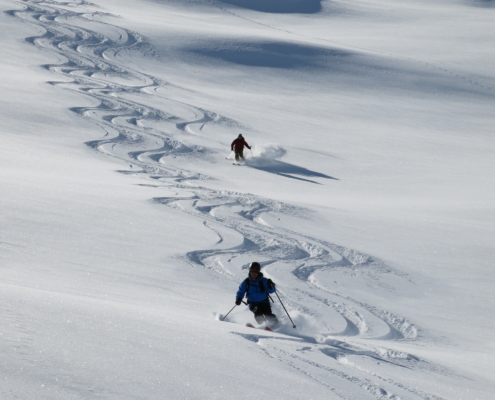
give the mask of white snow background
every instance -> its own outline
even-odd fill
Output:
[[[91,0],[1,0],[0,246],[0,399],[412,399],[495,399],[495,362],[494,235],[495,4],[494,0],[355,0]],[[265,275],[277,282],[278,292],[295,324],[295,330],[276,296],[274,308],[283,325],[273,333],[244,326],[254,319],[245,306],[236,307],[223,323],[219,320],[234,306],[235,293],[251,261],[260,261]],[[252,147],[244,165],[233,166],[229,143],[241,132]]]

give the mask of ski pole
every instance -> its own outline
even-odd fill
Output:
[[[237,305],[234,305],[234,307],[219,321],[223,321],[231,312]]]
[[[234,305],[234,307],[219,321],[223,321],[233,310],[237,305]],[[246,305],[248,304],[244,301],[241,302],[244,303]]]
[[[296,328],[296,326],[292,320],[286,309],[281,300],[277,292],[275,290],[275,293],[277,296],[281,304],[288,316],[292,324],[293,324],[293,328]]]
[[[226,158],[227,160],[231,154],[233,151],[234,150],[231,150]]]

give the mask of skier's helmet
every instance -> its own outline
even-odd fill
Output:
[[[252,262],[250,265],[249,270],[260,271],[261,267],[259,263],[257,262]]]
[[[239,134],[238,138],[243,138],[242,134]]]

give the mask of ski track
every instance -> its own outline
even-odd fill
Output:
[[[208,175],[161,163],[162,159],[169,157],[209,159],[214,152],[210,149],[183,143],[184,134],[200,134],[206,124],[240,127],[237,122],[211,111],[180,102],[163,95],[159,89],[174,84],[129,67],[125,60],[135,54],[154,58],[153,50],[143,37],[137,33],[104,22],[105,13],[98,12],[98,7],[84,0],[59,2],[51,1],[21,0],[22,10],[7,11],[8,15],[37,26],[44,32],[38,36],[25,38],[27,42],[56,55],[60,62],[41,66],[64,79],[49,83],[90,98],[94,105],[90,107],[71,107],[72,111],[100,127],[105,133],[103,138],[85,143],[90,147],[106,155],[125,161],[133,167],[123,174],[139,174],[155,183],[145,185],[169,190],[173,196],[152,198],[153,202],[176,208],[203,221],[203,225],[219,237],[217,243],[210,249],[192,251],[180,257],[195,267],[209,269],[234,287],[245,278],[249,261],[257,260],[263,265],[265,275],[277,282],[280,295],[289,311],[297,315],[296,324],[316,326],[310,336],[292,332],[294,337],[279,334],[241,335],[255,344],[269,357],[276,359],[328,389],[333,398],[350,399],[357,389],[361,394],[360,399],[442,399],[411,387],[399,381],[400,371],[405,368],[418,375],[426,373],[444,375],[452,372],[411,355],[386,348],[389,341],[421,342],[427,339],[423,331],[405,317],[393,313],[354,295],[347,286],[339,286],[336,281],[342,279],[394,295],[393,285],[385,282],[385,277],[405,285],[414,285],[410,278],[370,255],[275,226],[266,221],[268,216],[310,217],[311,211],[250,194],[214,190],[201,186],[201,182],[209,179]],[[291,327],[282,309],[276,309],[283,324],[283,332],[291,335]],[[370,360],[376,365],[381,367],[371,369]]]

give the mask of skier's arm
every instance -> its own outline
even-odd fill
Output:
[[[251,149],[251,148],[248,144],[248,143],[244,141],[245,146],[249,149]]]
[[[267,288],[268,293],[272,293],[276,292],[275,284],[271,279],[267,279]]]
[[[231,151],[235,150],[234,149],[234,146],[236,142],[237,139],[233,141],[231,145]]]
[[[243,299],[245,295],[246,291],[246,281],[244,280],[239,287],[239,288],[237,292],[236,297],[237,298]]]

